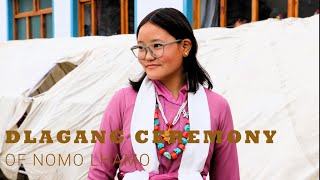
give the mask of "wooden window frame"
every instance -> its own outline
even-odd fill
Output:
[[[298,17],[299,11],[299,0],[288,0],[288,12],[287,10],[288,14],[287,17]]]
[[[198,29],[201,28],[201,0],[193,0],[193,27],[194,29]],[[227,23],[227,0],[220,0],[220,27],[226,27]]]
[[[251,13],[251,22],[255,22],[259,20],[259,0],[252,0],[252,4],[251,8],[252,6]]]
[[[194,29],[196,29],[200,28],[201,23],[200,14],[200,0],[193,0],[193,25]],[[220,27],[226,27],[227,25],[227,0],[220,0]],[[299,7],[299,0],[288,0],[288,17],[298,17],[299,11],[298,13]],[[255,22],[259,20],[259,0],[252,0],[251,20],[251,22]]]
[[[227,0],[220,0],[220,27],[226,27],[227,25]]]
[[[79,26],[78,30],[79,36],[84,36],[84,18],[84,6],[90,4],[91,6],[91,32],[93,36],[96,35],[96,10],[95,6],[96,4],[95,0],[80,0],[78,1],[79,13],[79,17],[78,22],[79,20]]]
[[[78,20],[79,24],[78,31],[80,37],[83,36],[84,36],[84,11],[84,5],[87,4],[91,4],[91,35],[93,36],[97,35],[96,32],[97,28],[96,15],[96,0],[78,0],[78,15],[79,13]],[[128,2],[129,4],[129,0],[121,0],[120,3],[120,30],[121,34],[128,34],[129,32],[129,7]]]
[[[129,12],[129,3],[128,1],[130,0],[121,0],[120,3],[120,16],[121,30],[121,34],[128,34],[129,32],[129,14],[128,16]]]
[[[194,29],[198,29],[201,28],[201,4],[200,0],[193,0],[193,27]]]
[[[41,0],[33,0],[33,9],[32,11],[19,13],[19,7],[18,0],[13,0],[13,9],[14,15],[13,19],[14,29],[14,40],[17,40],[18,35],[17,24],[17,19],[24,18],[26,19],[26,39],[31,39],[31,25],[30,18],[34,16],[40,16],[40,32],[41,38],[46,38],[46,37],[45,15],[50,14],[52,14],[52,8],[48,8],[42,9],[39,8],[39,1]]]

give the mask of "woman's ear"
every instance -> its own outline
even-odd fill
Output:
[[[183,56],[186,57],[188,56],[190,51],[192,47],[192,43],[190,39],[184,39],[182,42]]]

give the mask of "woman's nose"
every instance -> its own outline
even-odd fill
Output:
[[[153,54],[152,50],[149,48],[147,48],[146,51],[146,55],[145,60],[152,61],[156,59],[156,58]]]

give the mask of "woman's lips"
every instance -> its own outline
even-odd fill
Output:
[[[146,68],[151,69],[155,68],[161,65],[151,64],[149,65],[147,65]]]

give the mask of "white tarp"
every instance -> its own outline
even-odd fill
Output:
[[[0,153],[1,153],[4,140],[5,130],[13,127],[22,116],[33,99],[28,97],[34,88],[57,63],[62,62],[69,62],[76,65],[80,64],[89,54],[92,50],[109,42],[105,40],[106,38],[90,37],[92,38],[62,38],[41,40],[41,39],[22,41],[11,41],[0,44],[0,82],[1,86],[0,91]]]
[[[239,157],[241,179],[319,179],[319,15],[304,19],[288,19],[280,21],[275,19],[244,25],[234,29],[215,28],[195,30],[199,45],[198,59],[213,78],[214,90],[227,98],[231,106],[235,128],[241,132],[248,130],[277,130],[273,144],[266,144],[262,135],[259,144],[244,144],[245,137],[237,144]],[[75,130],[86,130],[90,138],[90,130],[98,130],[104,109],[116,89],[128,84],[128,78],[139,74],[141,70],[139,63],[134,58],[129,48],[135,44],[135,34],[109,37],[93,37],[74,39],[38,40],[15,42],[4,45],[0,43],[0,69],[6,68],[6,62],[14,65],[10,71],[0,71],[1,87],[6,86],[5,94],[0,89],[0,114],[8,119],[0,119],[2,133],[17,121],[13,117],[22,112],[18,107],[26,107],[23,103],[27,100],[32,101],[31,109],[25,121],[18,130],[22,135],[24,130],[32,130],[32,137],[40,138],[41,130],[51,130],[54,144],[24,144],[23,139],[14,144],[3,144],[3,148],[0,152],[0,168],[8,178],[15,179],[19,167],[18,162],[11,166],[6,165],[6,155],[11,154],[26,154],[23,164],[30,179],[85,179],[90,165],[90,160],[93,144],[61,144],[56,141],[56,133],[61,130],[71,130],[71,143],[75,136]],[[41,79],[50,69],[48,64],[64,61],[72,62],[79,65],[75,69],[45,93],[36,97],[28,98],[20,94],[31,88],[37,82],[33,79]],[[82,160],[75,154],[81,154],[83,158],[83,164],[76,166],[72,161],[70,166],[34,164],[33,154],[42,155],[55,154],[58,161],[58,153],[65,157],[69,155],[77,161]],[[7,92],[16,88],[20,89],[11,99]],[[24,71],[26,67],[30,67],[30,71],[22,76],[18,75],[20,71]],[[25,43],[39,48],[24,49]],[[20,87],[19,83],[24,80],[29,82],[24,85]],[[28,60],[35,55],[42,57]],[[14,53],[28,54],[22,57]],[[31,73],[39,69],[43,73]],[[48,53],[50,49],[56,49],[53,53]],[[49,63],[41,63],[44,58]],[[7,112],[12,107],[11,113]]]

